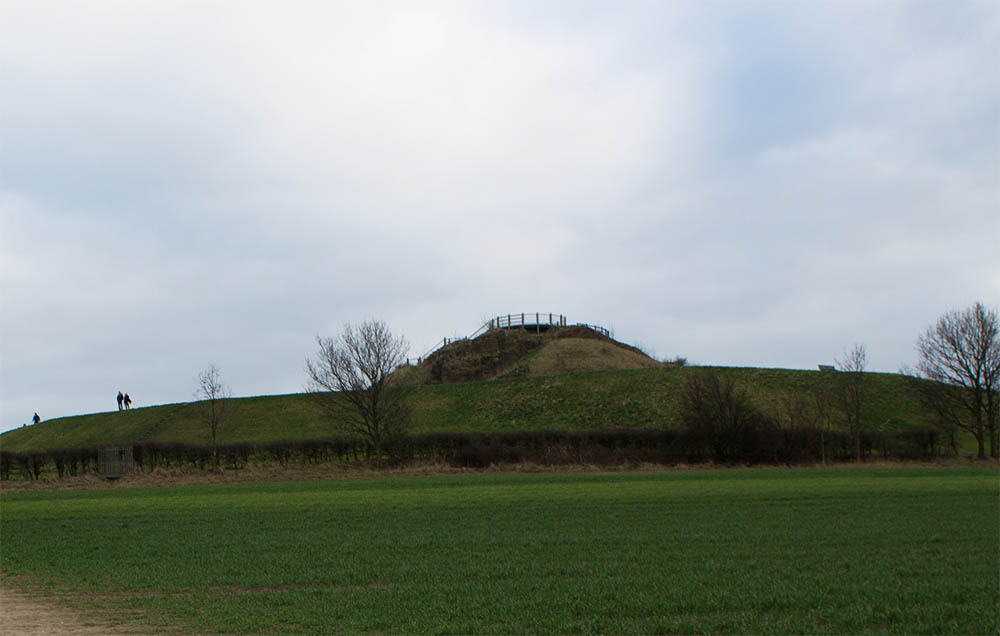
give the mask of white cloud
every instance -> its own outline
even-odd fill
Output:
[[[810,366],[864,340],[876,367],[889,371],[909,360],[913,337],[944,310],[998,298],[998,78],[995,67],[1000,13],[992,3],[677,4],[523,3],[290,3],[112,3],[74,5],[10,2],[0,33],[0,262],[1,427],[16,425],[38,408],[43,416],[105,408],[122,383],[144,402],[189,399],[195,374],[211,361],[221,366],[237,394],[300,390],[302,365],[317,333],[333,334],[345,320],[383,317],[410,337],[416,355],[444,336],[468,333],[495,312],[549,310],[616,327],[619,337],[705,363]]]

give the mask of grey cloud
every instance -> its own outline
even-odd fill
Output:
[[[809,367],[862,340],[880,371],[910,362],[914,337],[944,310],[998,299],[998,78],[994,66],[1000,12],[993,3],[672,4],[595,2],[330,5],[245,3],[237,13],[225,3],[151,5],[105,3],[48,11],[32,2],[12,6],[0,35],[0,93],[0,291],[5,308],[0,317],[0,427],[16,426],[38,409],[42,417],[104,409],[120,387],[146,403],[189,400],[197,371],[216,362],[238,395],[301,390],[303,362],[317,334],[333,335],[345,321],[379,316],[407,335],[417,356],[446,335],[466,335],[494,313],[537,309],[614,327],[621,338],[703,363]]]

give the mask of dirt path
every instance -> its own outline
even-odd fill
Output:
[[[73,636],[96,636],[114,634],[134,634],[151,633],[152,630],[144,630],[140,627],[132,626],[127,627],[106,625],[77,613],[45,597],[38,597],[0,585],[0,636],[50,636],[54,635]]]

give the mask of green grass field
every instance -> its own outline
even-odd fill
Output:
[[[1000,480],[994,468],[920,468],[701,470],[646,473],[447,476],[206,487],[2,494],[0,568],[7,582],[57,592],[82,606],[98,608],[109,618],[202,633],[831,633],[911,633],[996,634],[1000,628]]]
[[[411,398],[415,433],[440,431],[463,432],[490,432],[549,429],[586,430],[617,428],[670,428],[678,425],[676,409],[683,378],[701,368],[660,367],[647,369],[596,371],[462,383],[419,386]],[[200,417],[197,403],[139,408],[121,413],[116,411],[49,420],[38,425],[15,429],[0,435],[1,449],[16,452],[150,441],[210,444],[210,432]],[[328,437],[339,431],[305,393],[236,399],[233,403],[230,416],[219,434],[219,443],[314,439]],[[799,370],[743,368],[715,368],[721,373],[730,375],[763,411],[783,422],[786,401],[795,396],[811,402],[813,387],[833,384],[838,374]],[[923,411],[898,374],[868,373],[870,389],[864,412],[867,429],[890,430],[925,427],[931,424],[927,413]]]

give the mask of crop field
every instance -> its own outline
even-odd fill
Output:
[[[898,467],[888,468],[709,470],[591,474],[490,474],[173,488],[7,493],[0,500],[0,573],[11,584],[98,610],[105,620],[197,633],[746,633],[998,633],[1000,618],[1000,473],[990,468]]]

